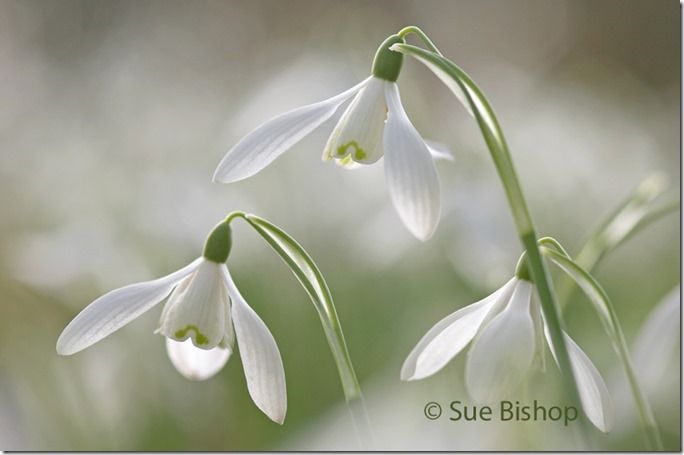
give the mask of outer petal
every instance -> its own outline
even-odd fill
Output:
[[[680,287],[678,286],[669,293],[650,313],[640,329],[633,346],[633,358],[636,369],[639,373],[639,378],[645,389],[650,391],[662,389],[663,380],[678,371],[678,362],[672,361],[679,358],[679,349],[681,312]]]
[[[440,191],[437,173],[430,151],[409,120],[401,104],[398,88],[395,83],[385,82],[385,91],[389,112],[384,132],[385,172],[391,198],[402,220],[409,230],[420,240],[426,240],[431,237],[438,223],[440,214]]]
[[[166,298],[179,281],[196,270],[201,262],[201,257],[187,266],[167,276],[151,281],[133,284],[111,291],[97,299],[78,314],[65,328],[58,339],[56,348],[58,353],[62,355],[70,355],[88,347],[122,327],[141,315]]]
[[[440,321],[426,333],[409,355],[403,365],[401,372],[401,379],[406,381],[422,379],[439,371],[472,340],[489,313],[495,311],[499,303],[507,301],[510,295],[516,280],[512,279],[497,291],[480,301],[460,309]]]
[[[607,388],[599,372],[588,357],[574,341],[564,331],[564,335],[575,379],[577,383],[578,389],[583,410],[591,422],[602,432],[608,432],[612,429],[614,421],[612,401]],[[545,326],[545,333],[548,345],[552,346],[548,330]],[[551,347],[552,354],[557,363],[555,353]]]
[[[186,378],[192,380],[205,380],[213,376],[221,370],[228,360],[232,353],[230,348],[217,347],[208,350],[195,347],[190,339],[180,343],[166,337],[166,348],[170,359],[175,368]]]
[[[298,142],[333,115],[341,104],[363,88],[369,79],[367,79],[338,95],[320,102],[298,108],[280,115],[270,120],[258,127],[238,142],[224,157],[214,173],[213,180],[225,183],[235,182],[249,177],[257,173]]]
[[[466,367],[466,387],[476,402],[493,402],[503,397],[514,389],[524,378],[530,368],[534,354],[534,329],[529,310],[531,297],[532,285],[529,281],[518,280],[509,303],[503,312],[496,316],[485,326],[469,351]]]
[[[367,84],[359,91],[344,113],[328,140],[323,155],[324,160],[332,158],[341,159],[349,155],[354,161],[366,164],[374,163],[382,157],[382,143],[383,129],[387,113],[387,107],[384,94],[384,81],[372,76]]]
[[[246,302],[235,285],[229,273],[227,273],[228,289],[232,299],[232,312],[237,339],[249,393],[257,407],[272,420],[280,424],[284,421],[287,405],[287,400],[284,370],[279,350],[272,335],[264,323]]]
[[[210,349],[222,342],[225,334],[225,317],[229,299],[221,267],[226,265],[203,260],[197,270],[175,289],[165,306],[157,333],[162,334],[177,341],[183,341],[190,338],[196,347],[204,349]]]

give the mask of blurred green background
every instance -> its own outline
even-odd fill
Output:
[[[617,411],[616,429],[607,436],[594,431],[583,446],[569,429],[554,423],[505,423],[465,424],[423,418],[425,401],[468,400],[463,385],[463,354],[431,379],[407,384],[398,382],[400,365],[417,340],[440,318],[490,293],[511,276],[520,250],[504,196],[475,123],[435,77],[415,61],[407,60],[399,82],[406,111],[423,136],[449,146],[456,160],[438,164],[443,194],[443,216],[435,237],[425,245],[411,238],[390,205],[381,164],[349,172],[319,159],[333,120],[255,177],[233,185],[211,184],[213,170],[228,148],[251,129],[279,112],[334,95],[367,76],[378,43],[405,25],[418,25],[481,85],[499,115],[541,235],[553,235],[574,253],[590,230],[653,170],[666,172],[675,195],[680,184],[679,126],[680,8],[678,1],[580,0],[362,1],[0,1],[0,413],[0,448],[38,450],[312,450],[357,448],[336,371],[315,311],[291,273],[253,232],[236,222],[234,251],[228,264],[245,297],[270,328],[283,356],[290,402],[284,427],[272,423],[250,402],[238,355],[217,376],[203,383],[188,382],[171,367],[161,337],[153,334],[161,306],[88,350],[68,358],[57,356],[54,345],[61,330],[90,301],[112,288],[165,275],[199,256],[206,233],[230,210],[252,211],[283,227],[309,250],[328,280],[366,398],[378,448],[391,450],[564,449],[641,449],[643,445],[618,362],[588,302],[577,293],[566,314],[569,331],[596,364],[609,385]],[[656,303],[680,282],[679,216],[670,215],[632,238],[598,267],[597,276],[613,299],[631,344]],[[668,449],[680,450],[679,338],[666,334],[653,358],[669,355],[669,370],[648,390]],[[558,374],[552,366],[530,378],[529,389],[546,402],[561,403]],[[648,358],[636,369],[649,370]]]

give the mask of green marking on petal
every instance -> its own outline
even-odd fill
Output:
[[[195,342],[199,345],[204,345],[208,343],[208,338],[201,333],[197,326],[193,325],[189,325],[184,328],[177,331],[174,334],[176,338],[185,339],[187,338],[187,334],[190,330],[195,332]]]
[[[360,147],[356,141],[351,141],[342,145],[337,148],[337,156],[343,156],[346,154],[349,147],[353,147],[354,149],[353,155],[355,160],[363,160],[368,156],[366,152]]]

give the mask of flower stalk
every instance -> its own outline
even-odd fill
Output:
[[[264,239],[288,266],[308,294],[318,313],[339,374],[346,402],[351,414],[362,448],[370,448],[372,444],[372,435],[361,389],[347,348],[345,339],[330,290],[320,270],[311,257],[298,242],[283,230],[264,219],[252,214],[237,211],[229,214],[224,223],[229,224],[234,218],[241,218]]]

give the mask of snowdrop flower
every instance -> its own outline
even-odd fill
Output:
[[[550,335],[545,325],[539,303],[532,298],[533,284],[526,279],[516,276],[491,295],[476,303],[466,306],[438,322],[419,342],[407,358],[401,370],[401,379],[407,381],[423,379],[438,372],[454,357],[472,342],[466,361],[466,386],[474,401],[491,403],[504,397],[519,385],[537,360],[543,366],[543,339],[551,347]],[[613,424],[612,405],[607,388],[598,371],[587,356],[569,336],[564,333],[575,378],[577,382],[582,406],[590,421],[603,432],[608,432]]]
[[[172,363],[179,372],[188,379],[205,380],[220,371],[232,355],[235,338],[239,347],[249,393],[257,407],[276,423],[283,424],[286,412],[286,388],[282,360],[274,338],[264,323],[250,307],[239,292],[225,264],[231,247],[231,232],[227,221],[218,225],[207,238],[203,256],[177,271],[159,279],[130,285],[112,291],[95,300],[75,317],[66,327],[57,341],[57,352],[62,355],[71,355],[88,347],[124,326],[167,298],[156,332],[166,337],[166,349]]]
[[[377,50],[371,76],[355,86],[331,98],[284,113],[264,123],[239,141],[225,156],[216,169],[213,180],[225,183],[235,182],[249,177],[257,173],[331,117],[345,101],[353,98],[327,141],[323,154],[323,160],[333,160],[346,167],[374,164],[383,156],[387,183],[392,201],[402,220],[413,235],[422,240],[430,239],[437,225],[440,214],[440,192],[438,178],[433,158],[442,155],[426,144],[412,124],[403,108],[396,82],[403,62],[403,54],[389,50],[391,45],[405,41],[396,35],[388,38]]]

